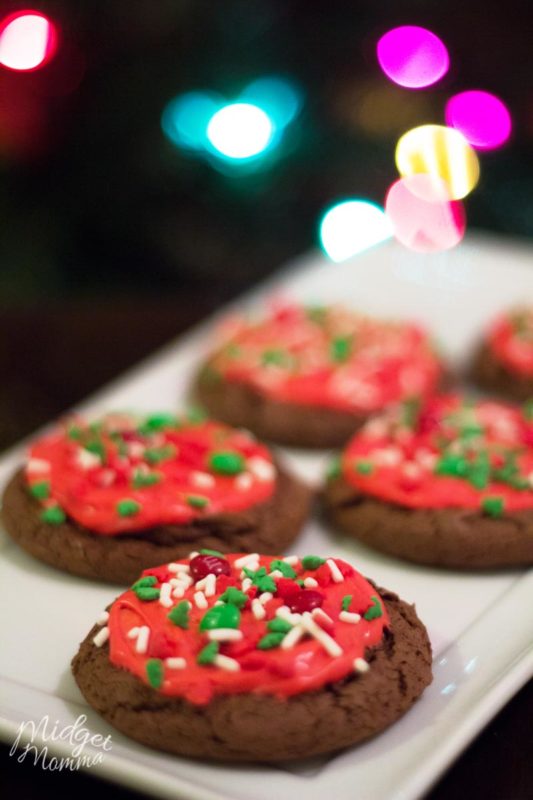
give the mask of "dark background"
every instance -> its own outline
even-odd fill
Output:
[[[501,150],[481,155],[481,182],[465,203],[469,226],[533,239],[533,57],[530,0],[511,0],[497,4],[467,0],[378,3],[374,0],[230,0],[226,2],[199,0],[60,0],[40,3],[2,3],[0,17],[30,7],[48,14],[61,33],[56,57],[34,73],[0,72],[0,448],[16,441],[277,267],[288,258],[317,244],[318,223],[325,209],[336,201],[354,195],[381,203],[395,175],[393,152],[398,135],[417,124],[443,121],[443,107],[449,94],[471,87],[498,94],[512,111],[513,139]],[[275,73],[299,85],[304,101],[300,115],[287,130],[281,147],[262,169],[224,173],[174,146],[161,132],[161,113],[167,102],[180,93],[198,88],[236,97],[250,80]],[[432,798],[484,797],[490,800],[525,800],[533,795],[531,767],[533,692],[529,686],[503,711],[439,785]],[[375,42],[387,29],[402,24],[425,25],[441,36],[450,51],[451,71],[436,87],[414,92],[396,87],[381,74],[375,59]],[[2,770],[8,791],[46,798],[63,791],[123,798],[126,791],[96,787],[82,775],[49,775],[14,762],[2,748]]]

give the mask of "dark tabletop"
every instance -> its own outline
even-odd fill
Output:
[[[108,305],[88,300],[74,304],[12,310],[0,314],[0,443],[5,448],[63,411],[213,310],[216,299],[187,296],[145,301],[123,299]],[[460,800],[467,798],[490,800],[531,800],[533,796],[533,681],[520,691],[489,725],[450,769],[428,796],[428,800]],[[56,800],[59,794],[75,797],[98,794],[99,800],[126,800],[136,794],[99,781],[89,772],[47,772],[26,762],[19,764],[9,753],[9,748],[2,745],[0,771],[3,798],[22,797]]]

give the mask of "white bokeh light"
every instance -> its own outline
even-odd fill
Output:
[[[257,155],[266,149],[270,144],[274,130],[272,122],[266,113],[257,106],[246,103],[234,103],[224,107],[214,114],[207,127],[207,136],[212,146],[219,154],[232,159],[246,159]]]
[[[34,69],[45,61],[51,33],[51,26],[48,20],[40,14],[34,13],[26,13],[18,16],[8,23],[0,34],[0,63],[6,67],[15,70],[24,71]]]
[[[382,209],[372,202],[363,200],[349,200],[337,204],[325,213],[320,226],[320,238],[322,246],[329,258],[336,262],[342,261],[392,237],[392,225]]]

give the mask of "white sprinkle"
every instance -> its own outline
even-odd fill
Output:
[[[363,673],[367,672],[370,668],[369,664],[365,659],[361,658],[356,658],[353,663],[354,670],[359,673]]]
[[[309,612],[304,612],[302,619],[302,625],[309,634],[318,641],[330,656],[337,657],[341,655],[343,651],[339,644],[316,623]]]
[[[304,586],[307,588],[316,588],[318,585],[318,581],[312,577],[308,576],[310,577],[305,578],[304,581]]]
[[[100,457],[96,454],[89,451],[83,448],[79,448],[76,453],[76,462],[82,469],[86,470],[97,467],[101,466],[101,461]]]
[[[240,641],[243,637],[242,631],[235,629],[218,628],[207,631],[208,638],[212,641],[225,642],[231,642]]]
[[[140,654],[146,653],[148,647],[148,643],[150,634],[150,630],[148,626],[141,626],[137,637],[137,641],[135,647],[135,651]]]
[[[324,612],[321,608],[315,608],[311,613],[313,618],[317,620],[321,620],[330,626],[334,625],[333,621],[329,615]]]
[[[280,606],[276,611],[276,616],[294,625],[298,624],[302,620],[302,615],[297,613],[291,613],[289,607],[285,606]]]
[[[242,584],[242,591],[245,592],[252,586],[252,581],[251,579],[247,577],[243,579]]]
[[[245,567],[243,566],[248,566],[250,562],[258,562],[259,558],[259,553],[251,553],[241,557],[234,562],[234,566],[238,569]]]
[[[240,667],[239,663],[235,659],[222,655],[218,654],[213,658],[213,663],[218,667],[224,670],[231,671],[239,671]]]
[[[333,559],[330,558],[326,560],[326,563],[329,568],[332,578],[335,583],[340,583],[344,581],[344,577],[343,577],[342,573],[336,563]]]
[[[283,573],[279,570],[276,569],[270,573],[270,577],[275,578],[273,579],[278,579],[283,577]]]
[[[173,590],[172,595],[175,598],[182,598],[185,594],[187,587],[183,584],[179,583]]]
[[[213,476],[207,473],[199,471],[193,471],[191,474],[191,480],[194,485],[199,488],[203,488],[207,489],[213,487],[215,483],[215,480]]]
[[[109,637],[109,628],[106,626],[101,628],[99,632],[93,637],[93,642],[95,646],[99,647],[103,645],[107,641]]]
[[[175,573],[190,573],[190,565],[186,564],[174,562],[170,562],[167,567],[168,571]]]
[[[46,474],[50,472],[50,462],[44,459],[38,458],[29,458],[27,465],[27,472],[31,474]]]
[[[168,581],[172,586],[176,586],[180,585],[186,587],[186,588],[190,586],[195,582],[191,575],[184,573],[178,573],[178,575],[176,578],[172,578]]]
[[[215,601],[214,606],[216,606],[225,605],[224,601],[220,600],[216,600],[218,601]]]
[[[339,620],[347,623],[354,624],[358,623],[361,619],[360,615],[356,613],[350,612],[346,610],[342,610],[339,615]]]
[[[128,443],[128,456],[135,458],[142,458],[144,454],[145,450],[145,446],[140,442],[135,442],[133,441]]]
[[[266,612],[263,605],[258,598],[254,598],[251,604],[251,608],[253,615],[255,619],[260,620],[266,616]]]
[[[280,648],[285,649],[292,649],[299,640],[301,639],[305,632],[305,629],[302,624],[297,624],[289,631],[281,642]]]
[[[274,479],[276,474],[275,466],[260,456],[255,456],[247,460],[248,469],[261,481],[270,481]]]
[[[107,623],[109,618],[109,612],[103,610],[96,620],[96,624],[101,625],[103,625]]]
[[[130,640],[131,639],[137,638],[140,630],[140,628],[136,626],[134,627],[133,627],[128,631],[127,636]]]
[[[166,582],[161,584],[160,591],[159,601],[161,605],[168,608],[173,605],[171,597],[172,587],[170,583]]]
[[[197,551],[192,551],[188,556],[189,561],[191,560],[199,555],[199,552]]]
[[[205,579],[206,583],[204,592],[206,597],[210,597],[214,595],[216,591],[216,575],[211,573],[207,575]]]
[[[428,449],[421,448],[416,451],[415,456],[417,463],[424,469],[429,470],[433,470],[436,464],[437,460],[437,455]]]
[[[396,447],[393,446],[385,448],[380,448],[373,451],[372,456],[374,462],[378,465],[386,467],[394,467],[401,463],[403,459],[402,451]]]
[[[288,564],[292,566],[296,565],[299,561],[299,557],[296,555],[291,555],[283,558],[282,559],[283,562]]]
[[[235,485],[238,490],[242,491],[246,491],[251,488],[253,483],[253,479],[252,475],[248,472],[243,472],[235,478]]]
[[[186,668],[186,660],[181,657],[170,657],[165,659],[165,665],[170,669],[182,669]]]
[[[269,592],[263,592],[258,598],[259,602],[264,605],[268,602],[273,598],[273,594]]]
[[[402,474],[409,478],[415,479],[419,478],[422,472],[421,466],[414,462],[410,461],[405,463],[402,467]]]
[[[201,609],[205,609],[208,607],[208,603],[204,594],[202,591],[196,591],[193,595],[196,606]]]

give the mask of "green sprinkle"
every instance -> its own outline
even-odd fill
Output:
[[[187,411],[186,416],[187,422],[192,425],[199,424],[203,422],[207,419],[207,415],[205,411],[199,406],[191,406]]]
[[[274,579],[267,575],[265,567],[261,567],[255,572],[244,566],[243,570],[246,576],[252,580],[253,585],[257,586],[260,592],[275,592],[277,588]]]
[[[417,424],[421,406],[420,400],[417,398],[412,398],[403,402],[402,407],[402,422],[407,428],[414,429]]]
[[[223,628],[238,629],[241,615],[238,607],[230,603],[211,607],[204,615],[199,626],[201,631]]]
[[[117,502],[116,507],[117,512],[119,516],[124,517],[128,517],[137,515],[141,508],[141,505],[137,501],[129,499],[124,499]]]
[[[370,621],[378,618],[382,616],[383,612],[380,601],[377,596],[371,596],[372,604],[366,611],[363,616],[365,620]]]
[[[188,495],[186,499],[187,504],[192,507],[200,509],[204,508],[208,505],[209,501],[206,497],[198,495]]]
[[[460,455],[452,453],[445,453],[435,466],[435,473],[439,475],[447,475],[457,477],[464,477],[467,475],[469,467],[468,463],[464,457]]]
[[[145,434],[162,430],[166,428],[173,428],[177,427],[177,419],[175,415],[166,413],[162,413],[148,416],[139,428],[140,433]]]
[[[309,555],[301,558],[302,566],[307,570],[316,570],[321,566],[326,563],[326,559],[313,555]]]
[[[97,440],[93,440],[85,444],[82,448],[98,456],[101,462],[105,463],[106,459],[106,455],[105,448],[102,442]]]
[[[163,682],[164,671],[163,666],[163,662],[159,659],[153,658],[146,661],[146,673],[149,684],[154,688],[160,688]]]
[[[161,481],[162,477],[160,473],[152,472],[144,473],[146,472],[136,471],[133,476],[131,483],[133,488],[137,489],[151,486],[157,484]]]
[[[239,358],[242,353],[242,348],[234,342],[231,342],[225,347],[224,352],[227,357],[231,359],[235,359]]]
[[[272,349],[263,351],[261,358],[262,364],[266,366],[270,365],[274,365],[281,366],[286,365],[288,360],[288,356],[286,352],[280,349]]]
[[[214,472],[226,475],[233,475],[241,473],[245,467],[245,461],[243,456],[238,453],[230,451],[219,451],[211,454],[209,461],[209,465]]]
[[[154,600],[159,599],[160,595],[160,588],[145,586],[147,587],[140,587],[134,590],[136,595],[138,599],[145,602]]]
[[[44,509],[41,515],[41,519],[46,523],[58,525],[62,523],[66,520],[66,516],[64,510],[59,506],[51,506],[51,507]]]
[[[274,632],[267,634],[260,639],[256,647],[263,650],[272,649],[279,646],[284,638],[286,633],[280,632]]]
[[[352,601],[353,595],[350,594],[343,596],[341,604],[342,610],[347,611],[349,610],[350,605]]]
[[[153,575],[151,575],[142,577],[135,582],[131,587],[132,590],[135,591],[140,588],[153,587],[157,582],[157,578]]]
[[[523,404],[522,409],[524,418],[528,421],[533,421],[533,398],[530,398]]]
[[[476,489],[485,489],[490,479],[491,468],[489,458],[486,452],[481,452],[473,463],[468,464],[467,475],[468,480]]]
[[[176,451],[174,446],[169,444],[162,447],[154,448],[147,448],[144,453],[144,457],[149,463],[156,464],[170,459],[174,456]]]
[[[363,475],[371,475],[374,470],[374,465],[370,461],[366,460],[357,460],[354,464],[355,471]]]
[[[212,664],[214,660],[219,651],[219,644],[214,641],[206,645],[199,653],[197,657],[197,663],[201,665],[207,665]]]
[[[341,466],[341,459],[340,455],[336,455],[330,462],[327,469],[326,476],[327,480],[332,480],[337,478],[341,476],[342,471]]]
[[[484,432],[484,428],[478,424],[472,423],[465,426],[461,428],[460,433],[461,438],[467,439],[474,438],[483,434]]]
[[[50,481],[41,481],[33,483],[29,486],[29,491],[31,495],[37,499],[46,500],[50,495]]]
[[[238,608],[242,607],[247,603],[248,597],[245,593],[235,587],[229,586],[225,591],[220,597],[219,599],[226,603],[232,604]]]
[[[330,347],[330,355],[332,361],[339,362],[344,362],[349,358],[352,348],[352,336],[346,337],[338,337],[332,340]]]
[[[502,497],[494,496],[490,496],[484,498],[481,505],[484,512],[490,516],[494,517],[498,517],[503,513],[505,505]]]
[[[82,436],[82,430],[79,426],[73,425],[68,428],[67,433],[68,438],[75,440],[79,440]]]
[[[293,626],[287,621],[278,617],[277,617],[267,622],[267,628],[272,632],[285,634],[291,630]]]
[[[185,600],[180,602],[167,614],[167,618],[175,625],[185,630],[189,629],[189,616],[190,610],[188,601]]]
[[[319,325],[323,325],[325,321],[327,313],[327,308],[324,306],[309,306],[306,310],[306,314],[309,319]]]
[[[224,558],[224,554],[219,551],[212,549],[211,549],[206,548],[198,550],[200,554],[211,555],[219,557]]]
[[[296,582],[301,588],[305,588],[305,583],[303,579],[297,579]]]
[[[287,563],[281,560],[275,559],[270,564],[270,572],[277,570],[281,572],[284,577],[289,578],[295,578],[296,574],[295,570]]]

